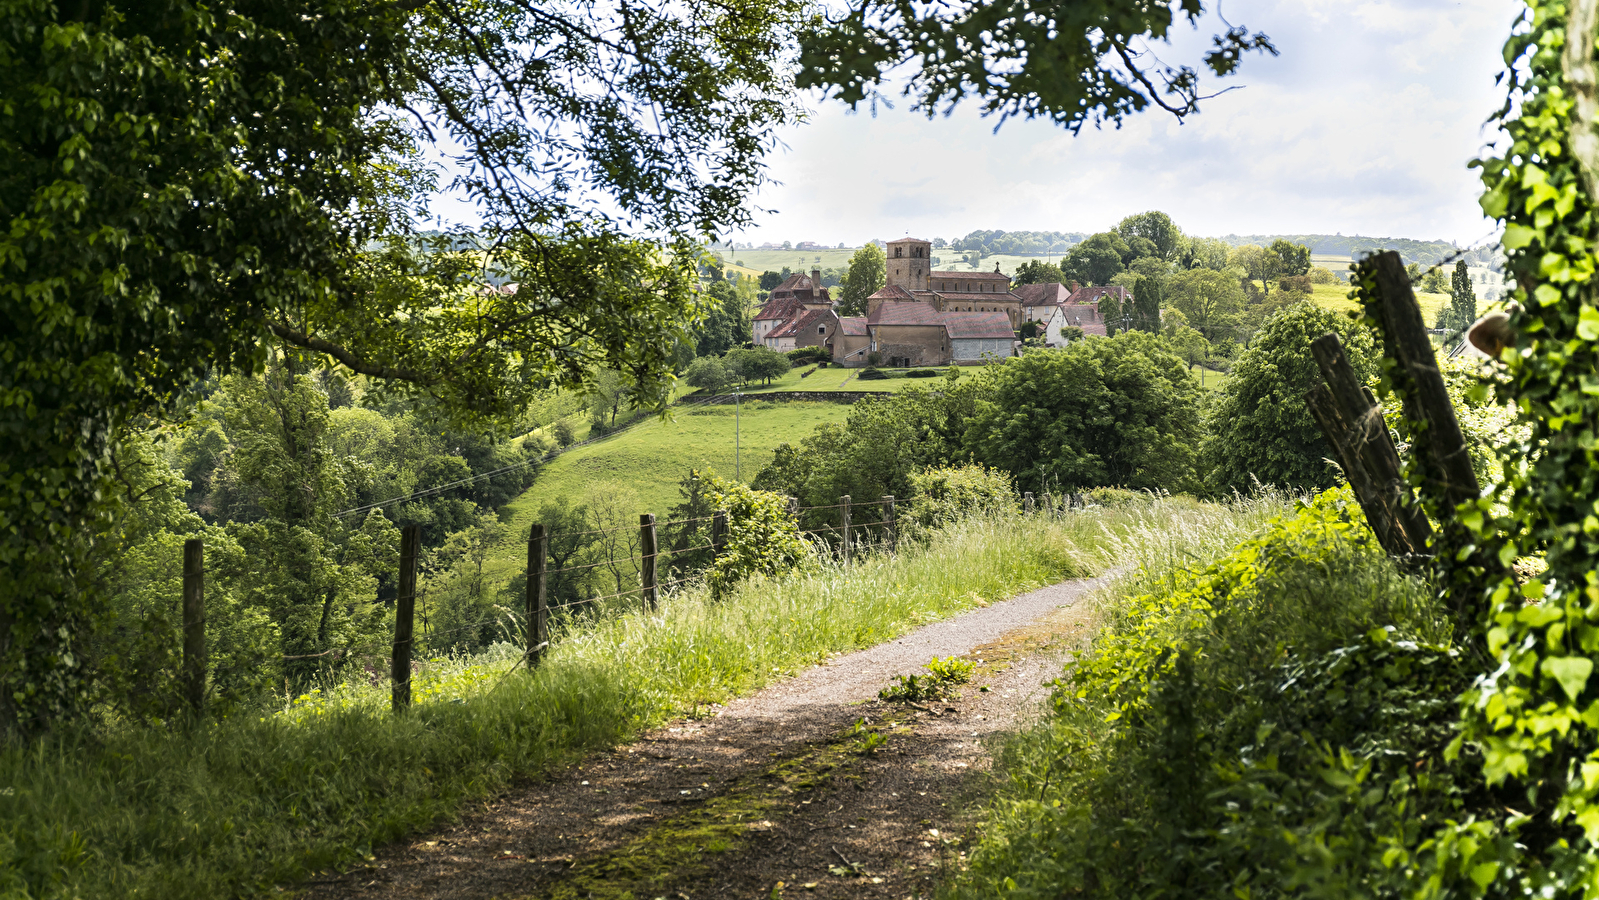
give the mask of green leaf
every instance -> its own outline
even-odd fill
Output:
[[[1536,235],[1536,231],[1528,226],[1512,223],[1507,226],[1502,242],[1503,246],[1507,249],[1520,249],[1530,245]]]
[[[1556,680],[1570,699],[1575,700],[1583,690],[1593,669],[1593,661],[1583,657],[1558,657],[1544,660],[1540,668],[1543,674]]]
[[[1585,305],[1580,309],[1577,331],[1578,336],[1585,340],[1599,340],[1599,309],[1589,305]],[[1545,286],[1540,286],[1541,291]]]

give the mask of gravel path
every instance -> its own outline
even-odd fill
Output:
[[[983,740],[1016,727],[1037,711],[1074,635],[1083,635],[1083,616],[1071,607],[1104,580],[1084,579],[1057,584],[917,629],[895,640],[841,657],[731,703],[708,719],[675,722],[545,780],[512,790],[448,828],[382,849],[366,867],[295,886],[307,897],[467,898],[575,897],[770,898],[781,881],[789,899],[927,896],[960,855],[960,806],[971,793],[971,777],[991,765]],[[933,657],[963,656],[983,660],[982,691],[967,689],[960,698],[911,708],[875,699],[895,674],[915,673]],[[726,835],[734,816],[732,842],[698,838],[660,853],[663,836],[707,825]],[[871,752],[858,752],[856,739],[868,732],[883,739]]]

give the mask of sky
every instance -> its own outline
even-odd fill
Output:
[[[930,121],[900,100],[894,110],[852,112],[843,104],[812,97],[810,121],[782,133],[783,146],[770,159],[773,181],[754,201],[767,211],[734,240],[859,245],[870,239],[958,237],[976,229],[1105,231],[1127,215],[1151,209],[1165,210],[1190,235],[1337,233],[1479,244],[1494,232],[1476,204],[1480,182],[1467,166],[1497,135],[1485,121],[1504,100],[1493,78],[1504,68],[1500,51],[1521,6],[1510,0],[1343,2],[1332,0],[1228,0],[1222,10],[1230,22],[1270,34],[1281,56],[1249,55],[1237,75],[1208,85],[1244,87],[1209,100],[1182,125],[1165,112],[1145,112],[1127,120],[1121,129],[1085,127],[1077,137],[1048,123],[1011,120],[1000,129],[968,108]],[[1207,15],[1197,32],[1156,50],[1164,61],[1198,64],[1220,20]]]

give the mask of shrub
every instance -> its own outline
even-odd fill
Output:
[[[857,380],[883,380],[888,378],[889,376],[874,366],[867,366],[861,370],[857,376]]]
[[[1337,275],[1327,268],[1317,266],[1311,268],[1307,276],[1312,284],[1335,284],[1340,282],[1341,280]]]
[[[1114,487],[1101,487],[1085,491],[1084,495],[1089,502],[1095,505],[1109,507],[1125,506],[1134,503],[1143,501],[1148,495],[1142,493]]]
[[[802,365],[806,363],[818,363],[831,359],[830,352],[824,347],[814,346],[812,347],[804,347],[789,351],[785,354],[793,365]]]
[[[1285,276],[1279,280],[1279,288],[1286,293],[1292,293],[1309,294],[1313,291],[1311,278],[1307,275],[1299,276]]]
[[[928,368],[923,368],[919,369],[913,369],[906,372],[904,377],[913,378],[930,378],[939,377],[940,373],[937,370]]]
[[[575,442],[576,438],[574,427],[569,419],[563,417],[555,421],[551,427],[551,434],[558,446],[563,448],[569,446]]]
[[[1014,486],[1009,475],[997,469],[987,469],[977,464],[956,467],[931,468],[912,476],[911,520],[924,527],[933,527],[976,515],[1014,514],[1018,509]]]
[[[1337,333],[1355,371],[1363,381],[1373,373],[1374,346],[1369,330],[1344,316],[1307,302],[1289,306],[1270,316],[1247,350],[1237,360],[1211,411],[1210,426],[1200,462],[1206,488],[1213,493],[1252,490],[1258,482],[1302,490],[1322,490],[1341,480],[1326,460],[1333,456],[1304,401],[1305,394],[1320,381],[1320,371],[1309,349],[1312,341],[1329,332]]]
[[[1401,574],[1375,544],[1347,490],[1328,492],[1219,561],[1151,592],[1116,602],[1099,637],[1054,686],[1049,722],[1001,751],[1007,780],[956,896],[1056,897],[1070,895],[1164,897],[1255,897],[1410,896],[1440,833],[1448,834],[1467,797],[1481,796],[1483,782],[1473,763],[1450,758],[1457,723],[1455,698],[1470,681],[1470,666],[1441,642],[1448,636],[1448,619],[1423,581]],[[1442,874],[1445,888],[1427,896],[1472,896],[1463,865]]]
[[[808,553],[808,547],[800,535],[797,523],[789,516],[787,498],[772,492],[754,490],[743,484],[728,481],[708,474],[705,478],[712,506],[727,513],[728,528],[723,552],[711,566],[708,577],[713,591],[718,597],[732,586],[752,576],[775,576],[796,567]]]

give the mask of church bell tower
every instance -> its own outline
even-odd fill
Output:
[[[931,264],[930,254],[931,246],[930,242],[915,238],[907,237],[887,243],[885,265],[887,286],[898,286],[913,292],[929,290],[929,276]]]

